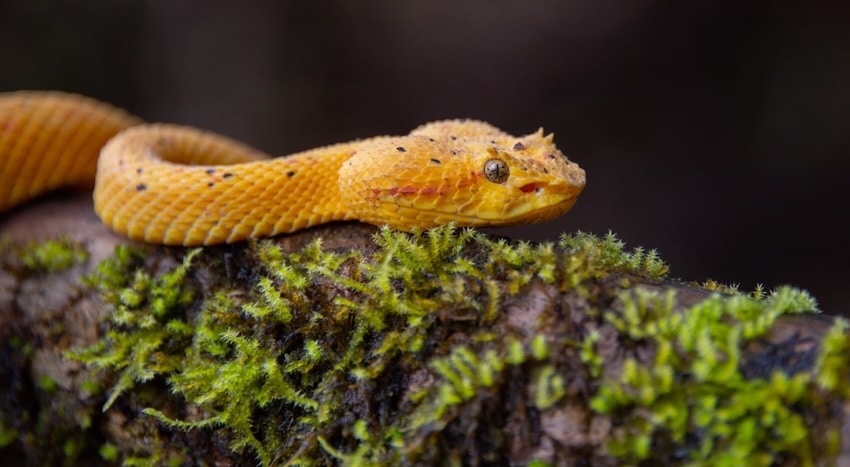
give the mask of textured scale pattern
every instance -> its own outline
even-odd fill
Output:
[[[427,228],[452,222],[459,226],[496,226],[539,222],[559,216],[571,208],[585,185],[585,173],[554,146],[553,137],[541,131],[521,137],[511,136],[486,123],[464,119],[427,123],[405,136],[385,136],[329,146],[274,159],[257,150],[225,137],[183,126],[145,123],[121,110],[85,97],[53,92],[15,92],[0,95],[0,211],[59,187],[94,185],[94,209],[106,225],[133,240],[172,245],[208,245],[276,235],[332,221],[354,220],[406,230]]]
[[[16,92],[12,93],[0,93],[0,209],[12,207],[45,192],[68,186],[90,187],[93,182],[99,152],[106,142],[121,130],[143,122],[123,111],[88,98],[52,92]]]

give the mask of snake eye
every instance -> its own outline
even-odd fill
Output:
[[[500,159],[489,159],[484,163],[483,171],[486,178],[491,182],[500,184],[506,182],[509,176],[509,168],[506,162]]]

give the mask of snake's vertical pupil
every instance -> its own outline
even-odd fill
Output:
[[[500,184],[506,182],[509,176],[509,168],[506,162],[500,159],[490,159],[485,162],[483,170],[485,177],[491,182]]]

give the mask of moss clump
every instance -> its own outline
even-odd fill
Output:
[[[30,271],[52,273],[65,270],[77,264],[81,264],[88,260],[88,252],[83,246],[65,239],[60,239],[28,244],[19,248],[18,256],[22,264]]]
[[[74,353],[73,357],[118,376],[103,407],[108,409],[122,393],[141,383],[164,377],[173,392],[201,410],[202,418],[188,421],[153,406],[146,413],[180,430],[224,427],[230,433],[232,450],[250,449],[264,465],[283,460],[307,464],[329,456],[348,461],[386,462],[420,458],[428,451],[427,436],[416,435],[453,422],[481,389],[496,393],[517,370],[533,372],[534,401],[541,409],[556,403],[564,396],[564,380],[550,360],[550,343],[543,334],[527,336],[496,332],[488,328],[504,315],[503,300],[523,292],[535,281],[566,291],[591,279],[617,273],[662,276],[667,269],[654,253],[627,252],[613,234],[601,239],[585,234],[564,237],[558,245],[495,240],[477,232],[449,227],[411,234],[382,229],[375,237],[375,251],[325,252],[318,240],[297,253],[286,254],[270,240],[254,244],[252,250],[262,266],[250,298],[230,294],[228,287],[205,292],[200,300],[186,279],[198,250],[191,251],[176,269],[156,277],[145,270],[139,256],[120,248],[91,280],[115,308],[106,337],[90,348]],[[352,405],[352,394],[368,394],[387,405],[383,412],[396,414],[387,419]],[[412,373],[418,368],[434,374],[432,381],[405,394],[406,383],[397,376]],[[467,335],[461,345],[444,344],[461,331]]]
[[[181,431],[217,429],[216,437],[226,434],[231,450],[255,456],[261,464],[313,464],[337,461],[346,464],[506,462],[511,441],[502,432],[515,415],[506,405],[539,412],[556,409],[587,392],[581,381],[603,378],[592,404],[597,413],[617,419],[620,427],[608,449],[627,462],[649,460],[660,439],[696,460],[716,452],[788,452],[805,455],[797,413],[788,407],[813,396],[799,376],[772,376],[765,381],[742,376],[738,367],[741,345],[765,333],[777,315],[814,307],[807,295],[785,288],[768,297],[716,296],[682,314],[673,310],[673,297],[639,292],[612,297],[600,284],[608,280],[625,289],[633,278],[652,281],[663,279],[668,269],[654,251],[628,250],[611,234],[601,238],[582,233],[563,237],[558,243],[535,244],[495,239],[476,232],[448,227],[408,234],[382,229],[374,236],[374,250],[326,251],[318,240],[296,253],[286,253],[270,240],[251,244],[249,252],[257,261],[248,295],[218,270],[206,275],[224,278],[216,289],[199,291],[191,280],[194,270],[218,267],[216,257],[193,250],[170,272],[152,275],[139,256],[122,249],[91,280],[115,308],[104,339],[73,357],[115,375],[115,382],[103,407],[109,408],[128,390],[152,382],[164,382],[183,405],[149,400],[145,418]],[[524,326],[509,324],[508,308],[530,307],[523,296],[533,290],[573,297],[575,305],[593,319],[614,326],[626,340],[655,349],[653,362],[628,359],[621,376],[614,378],[597,350],[600,339],[597,322],[584,329],[564,317],[573,310],[554,307],[534,310],[534,318]],[[840,387],[843,339],[836,337],[821,365],[821,390]],[[120,453],[126,463],[188,458],[156,449],[148,453]],[[746,423],[769,424],[773,419],[786,423],[762,436]],[[677,392],[679,371],[688,372],[691,391]],[[756,408],[751,402],[757,397],[774,397],[771,408]],[[697,442],[683,436],[696,428],[709,434]],[[616,297],[623,306],[610,307]]]
[[[837,446],[815,446],[815,438],[808,430],[801,407],[822,409],[824,397],[847,397],[847,392],[829,395],[824,392],[832,389],[823,377],[847,362],[847,357],[837,355],[848,342],[839,323],[833,343],[825,342],[819,370],[787,374],[779,368],[764,376],[745,375],[741,353],[744,346],[764,335],[780,315],[817,310],[816,303],[806,292],[784,286],[768,296],[759,288],[752,296],[715,294],[682,312],[675,312],[672,293],[661,295],[638,288],[621,294],[622,311],[606,311],[603,318],[620,332],[620,338],[654,349],[653,358],[626,357],[618,376],[604,379],[590,405],[598,413],[615,416],[619,428],[607,448],[621,460],[632,463],[653,459],[660,446],[680,451],[681,461],[709,465],[772,465],[778,457],[793,459],[803,465],[811,465],[815,455],[835,455]],[[843,361],[825,363],[835,356]],[[846,382],[846,365],[840,372]]]
[[[670,267],[661,259],[656,250],[646,250],[640,246],[630,251],[625,249],[625,244],[610,232],[601,238],[589,233],[579,232],[573,235],[563,235],[560,240],[559,246],[575,253],[567,256],[563,271],[564,285],[571,287],[579,287],[591,279],[599,279],[612,274],[633,274],[651,281],[662,280],[667,274]]]
[[[84,351],[68,353],[73,358],[103,368],[109,368],[117,372],[119,376],[103,408],[108,409],[119,395],[136,384],[149,381],[157,375],[174,371],[182,365],[183,359],[172,352],[191,340],[193,330],[186,322],[186,307],[192,300],[192,291],[181,285],[193,258],[201,251],[193,250],[186,254],[181,265],[167,273],[154,277],[140,269],[129,275],[125,271],[142,260],[142,253],[121,245],[113,257],[100,265],[95,274],[85,281],[97,286],[105,297],[115,308],[109,319],[113,326],[102,340]]]
[[[102,445],[99,450],[99,454],[102,459],[108,462],[115,463],[120,459],[120,452],[117,446],[111,443],[106,442]]]
[[[0,447],[4,447],[10,444],[17,439],[19,434],[17,429],[11,427],[7,427],[1,424],[0,425]]]

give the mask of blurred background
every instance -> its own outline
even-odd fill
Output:
[[[588,187],[571,213],[551,223],[497,231],[515,238],[555,239],[564,231],[615,232],[627,245],[656,248],[672,266],[672,277],[698,281],[709,278],[751,289],[759,282],[769,288],[788,283],[811,290],[827,313],[845,313],[850,279],[850,34],[841,2],[803,2],[755,0],[696,2],[648,0],[596,1],[537,0],[532,2],[431,0],[414,2],[328,0],[323,2],[186,0],[172,2],[148,0],[0,0],[0,91],[20,89],[58,89],[87,94],[120,105],[149,120],[190,124],[227,134],[278,155],[360,137],[403,133],[428,120],[456,117],[482,118],[512,133],[529,133],[541,126],[555,133],[559,147],[588,171]]]

